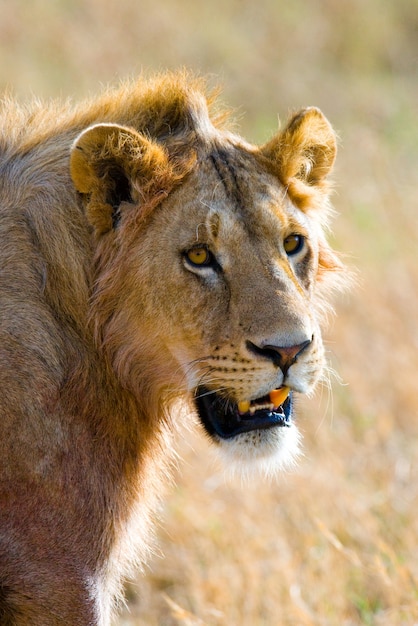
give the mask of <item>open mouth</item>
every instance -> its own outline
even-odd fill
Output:
[[[203,387],[199,387],[196,393],[195,401],[200,419],[205,429],[209,435],[217,435],[224,439],[232,438],[240,434],[258,430],[263,430],[278,427],[287,427],[291,426],[292,402],[292,394],[287,386],[274,390],[262,397],[252,401],[243,401],[236,403]]]

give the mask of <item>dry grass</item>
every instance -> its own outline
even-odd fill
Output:
[[[414,201],[418,160],[417,102],[418,6],[412,0],[311,0],[261,0],[199,1],[183,0],[112,0],[1,1],[0,50],[2,61],[0,88],[12,88],[23,98],[32,92],[45,96],[60,94],[77,96],[97,90],[98,84],[147,70],[186,66],[222,78],[226,100],[242,110],[241,128],[251,139],[264,140],[274,131],[277,113],[286,118],[288,110],[309,104],[320,105],[339,131],[342,140],[337,171],[335,245],[350,256],[360,275],[360,285],[337,304],[338,314],[327,334],[330,359],[343,382],[334,381],[332,398],[325,390],[314,399],[301,402],[299,421],[305,436],[305,456],[296,471],[269,484],[239,485],[226,483],[222,471],[213,464],[206,442],[197,434],[181,446],[183,458],[176,485],[166,501],[158,534],[159,551],[146,573],[128,588],[129,604],[119,623],[128,625],[289,626],[413,625],[418,623],[418,397],[417,393],[418,347],[418,223]]]

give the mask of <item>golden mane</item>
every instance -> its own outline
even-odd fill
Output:
[[[54,100],[47,102],[35,100],[22,106],[11,97],[6,97],[2,102],[0,114],[1,131],[0,152],[23,154],[46,142],[50,139],[56,141],[57,135],[78,132],[97,122],[106,123],[114,122],[133,127],[155,138],[163,139],[170,136],[172,127],[183,129],[190,139],[202,120],[202,113],[209,116],[212,124],[219,129],[223,128],[229,116],[227,109],[220,107],[216,90],[209,91],[205,80],[185,72],[166,73],[149,78],[122,81],[118,88],[111,87],[103,91],[101,95],[86,99],[76,104],[69,100],[65,102]]]

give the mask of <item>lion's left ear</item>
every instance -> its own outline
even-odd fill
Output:
[[[336,136],[329,122],[318,108],[311,107],[301,111],[291,118],[284,130],[276,135],[271,141],[261,148],[261,152],[268,160],[281,181],[287,189],[289,195],[294,203],[303,210],[314,204],[316,200],[323,200],[329,189],[327,178],[333,167],[337,149]]]
[[[89,220],[95,228],[97,234],[102,234],[112,229],[118,222],[124,203],[144,204],[152,198],[162,197],[168,190],[173,173],[166,152],[163,147],[132,129],[113,124],[99,124],[91,127],[81,133],[72,146],[70,161],[70,172],[77,191],[83,195]]]

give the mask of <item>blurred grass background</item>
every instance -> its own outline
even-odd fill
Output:
[[[237,109],[241,131],[250,141],[266,141],[290,111],[308,105],[320,106],[340,135],[334,203],[339,215],[334,224],[333,242],[359,271],[359,285],[336,303],[337,313],[326,334],[330,361],[342,379],[334,381],[332,395],[321,389],[314,399],[300,401],[299,423],[304,435],[305,456],[293,472],[267,484],[242,485],[227,482],[199,433],[179,445],[183,460],[163,508],[158,529],[158,549],[144,575],[128,585],[128,606],[117,623],[132,626],[289,626],[418,625],[418,258],[417,181],[418,163],[418,0],[194,0],[0,0],[0,90],[15,92],[19,98],[61,96],[79,98],[127,76],[185,66],[212,77],[211,82],[223,84],[223,99]]]

